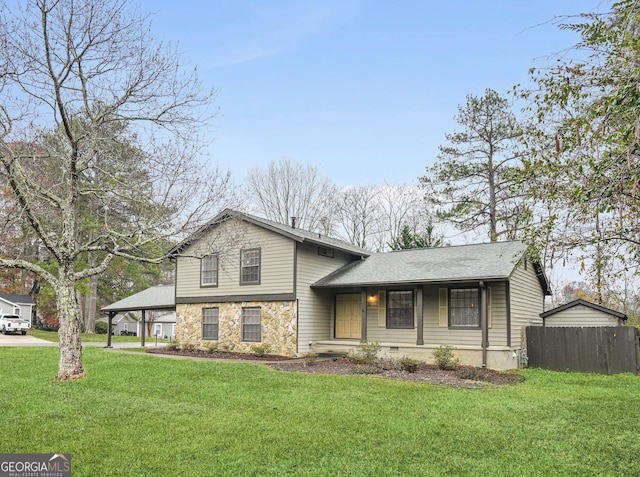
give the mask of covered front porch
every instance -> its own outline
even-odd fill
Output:
[[[494,362],[503,361],[503,352],[512,351],[510,346],[507,319],[500,322],[492,334],[498,338],[491,350],[495,356],[489,358],[489,330],[492,326],[491,301],[492,289],[503,294],[506,286],[504,282],[474,281],[476,282],[391,284],[361,287],[335,288],[331,290],[334,304],[332,316],[328,318],[332,323],[330,336],[311,342],[311,351],[319,353],[347,354],[355,351],[360,343],[371,341],[380,343],[386,356],[408,356],[428,362],[433,360],[432,351],[443,344],[453,346],[463,363],[490,367]]]
[[[521,367],[521,352],[506,346],[493,346],[486,350],[486,364],[483,364],[483,350],[481,346],[459,345],[454,347],[454,355],[459,359],[461,364],[479,367],[486,367],[498,370],[516,369]],[[381,347],[381,357],[396,359],[408,357],[420,360],[430,364],[434,363],[433,351],[440,347],[441,343],[427,343],[423,345],[383,341],[379,343]],[[311,348],[313,352],[320,355],[339,356],[347,356],[357,351],[358,347],[362,342],[358,340],[329,339],[313,342]]]

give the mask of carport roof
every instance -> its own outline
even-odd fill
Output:
[[[116,312],[146,310],[175,309],[175,285],[161,285],[148,288],[140,292],[118,301],[102,308],[101,311],[106,312]]]

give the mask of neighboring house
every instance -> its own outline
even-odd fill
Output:
[[[597,304],[582,299],[578,299],[540,314],[540,316],[543,320],[543,325],[547,327],[583,327],[606,326],[622,326],[627,319],[625,314]]]
[[[124,331],[142,336],[143,321],[145,322],[144,335],[150,337],[172,338],[176,336],[175,285],[159,285],[148,288],[103,308],[100,310],[109,314],[109,321],[114,335],[120,335]],[[147,323],[153,321],[151,333],[148,333]]]
[[[129,333],[137,333],[140,317],[138,312],[122,312],[114,315],[112,319],[112,331],[114,335],[123,335]],[[107,318],[101,318],[99,321],[107,322]]]
[[[432,361],[432,351],[441,345],[452,345],[463,363],[502,369],[517,368],[522,347],[521,331],[524,326],[542,324],[544,296],[550,294],[547,281],[540,267],[525,258],[526,247],[518,242],[508,242],[403,251],[373,254],[345,242],[232,210],[225,210],[195,234],[172,250],[176,263],[176,288],[177,340],[201,347],[209,342],[218,342],[221,348],[247,352],[255,344],[268,344],[272,352],[292,356],[312,352],[348,353],[364,341],[378,341],[386,355],[409,356]]]
[[[153,310],[146,311],[145,322],[145,334],[149,337],[170,338],[175,337],[176,325],[176,317],[175,310],[171,311],[168,310],[164,311]],[[113,316],[112,321],[112,327],[113,335],[131,335],[140,336],[141,330],[141,311],[132,311],[124,313],[118,313]],[[151,323],[151,334],[148,333],[149,328],[149,323]],[[100,320],[107,322],[107,317]]]
[[[0,293],[0,313],[5,314],[18,314],[24,319],[29,319],[31,327],[32,320],[33,307],[35,307],[35,303],[29,295],[24,295]]]

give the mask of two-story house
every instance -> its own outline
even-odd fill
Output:
[[[374,254],[345,242],[236,211],[225,210],[199,231],[172,250],[176,264],[176,333],[178,341],[199,346],[215,342],[223,349],[247,351],[255,344],[268,344],[273,353],[295,356],[310,352],[348,353],[363,341],[378,341],[386,354],[431,360],[433,350],[443,344],[452,345],[464,363],[501,369],[516,368],[522,347],[521,330],[523,326],[539,324],[545,295],[550,291],[541,268],[525,258],[525,246],[518,241],[403,251]]]

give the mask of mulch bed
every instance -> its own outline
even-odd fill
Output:
[[[365,375],[397,380],[425,383],[461,388],[477,388],[500,385],[514,385],[523,381],[523,377],[513,372],[502,372],[490,369],[467,366],[459,366],[454,370],[441,370],[437,366],[424,363],[420,364],[415,372],[409,372],[401,369],[395,362],[380,359],[376,365],[359,365],[346,358],[320,359],[311,360],[295,359],[278,355],[259,355],[252,353],[241,353],[221,351],[211,352],[200,350],[189,351],[177,350],[169,350],[162,348],[148,348],[147,353],[176,355],[201,358],[239,360],[268,361],[271,368],[285,372],[297,372],[317,374],[346,375]]]
[[[209,352],[205,350],[179,350],[181,349],[172,350],[159,347],[161,348],[147,348],[146,352],[153,354],[162,354],[182,356],[201,358],[239,360],[266,361],[284,361],[291,360],[291,358],[285,356],[268,354],[259,355],[254,353],[246,353],[222,351]]]

